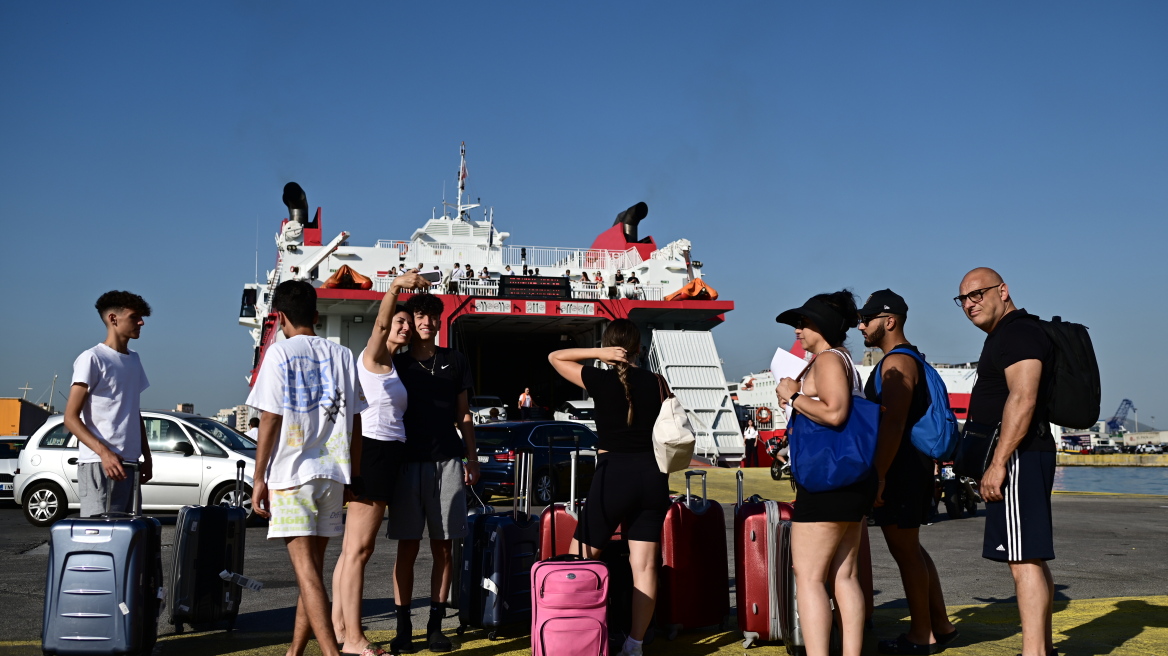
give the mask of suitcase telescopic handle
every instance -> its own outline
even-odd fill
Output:
[[[736,473],[737,502],[737,506],[741,506],[743,504],[744,492],[744,473],[740,468]]]
[[[569,436],[554,436],[549,439],[549,451],[548,455],[549,459],[549,471],[553,468],[554,460],[554,442],[572,441],[574,446],[573,454],[571,454],[570,469],[570,481],[569,500],[567,508],[574,511],[576,505],[577,465],[580,447],[578,434]]]
[[[700,470],[689,470],[685,472],[686,482],[686,498],[685,502],[687,507],[694,509],[692,505],[691,478],[694,476],[700,476],[702,481],[702,509],[708,504],[707,491],[707,472]]]
[[[245,472],[246,464],[244,460],[240,459],[236,463],[237,473],[236,471],[235,492],[235,507],[239,508],[243,508],[243,496]]]
[[[113,516],[137,516],[141,514],[139,507],[140,502],[141,490],[140,462],[135,462],[124,461],[120,464],[126,470],[132,470],[132,489],[130,512],[123,512],[111,513],[111,503],[113,496],[111,487],[110,493],[106,495],[105,509],[105,514]],[[131,475],[128,471],[126,476],[130,477]]]

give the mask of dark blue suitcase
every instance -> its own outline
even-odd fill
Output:
[[[241,460],[237,462],[235,506],[185,506],[180,509],[176,523],[174,543],[175,547],[170,579],[169,618],[177,633],[181,633],[184,625],[206,624],[225,620],[229,631],[233,629],[239,610],[242,588],[229,574],[243,574],[247,513],[242,506],[245,462]]]
[[[128,654],[145,656],[150,654],[156,641],[158,618],[164,596],[161,554],[161,525],[156,518],[120,513],[108,513],[98,517],[60,520],[51,527],[42,634],[42,649],[46,655]],[[124,463],[129,475],[138,479],[137,463]],[[133,507],[137,508],[140,491],[136,482]]]
[[[464,541],[459,602],[459,636],[469,627],[488,629],[488,639],[496,639],[500,629],[509,626],[519,626],[524,634],[530,629],[531,615],[530,570],[537,561],[540,536],[540,518],[530,514],[531,452],[521,452],[516,467],[516,496],[511,513],[476,514],[468,517],[468,534]],[[519,490],[523,490],[522,502],[519,496]]]

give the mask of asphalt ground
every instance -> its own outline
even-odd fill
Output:
[[[1168,497],[1058,493],[1053,497],[1057,559],[1050,563],[1056,586],[1056,640],[1063,654],[1168,654],[1168,548]],[[980,559],[983,516],[951,521],[943,512],[934,525],[922,528],[922,542],[936,561],[948,605],[963,634],[949,654],[1015,654],[1021,648],[1013,586],[1006,565]],[[289,637],[297,591],[283,542],[265,540],[266,526],[249,528],[245,573],[265,583],[262,592],[246,591],[235,633],[220,630],[176,635],[165,619],[160,626],[159,654],[282,654]],[[0,611],[0,654],[39,654],[48,530],[30,526],[15,506],[0,507]],[[894,637],[906,629],[903,593],[897,570],[876,529],[872,536],[877,627],[865,652],[871,652],[876,638]],[[374,641],[389,641],[394,624],[391,578],[395,544],[382,538],[366,572],[365,623]],[[647,653],[707,654],[743,652],[737,632],[731,631],[683,633],[675,642],[661,640],[648,648]],[[458,651],[468,654],[503,654],[530,651],[526,636],[489,642],[477,631],[468,631]],[[726,505],[727,539],[732,554],[733,470],[711,470],[708,495]],[[793,496],[787,481],[772,482],[765,470],[749,470],[746,492],[784,500]],[[414,609],[415,626],[426,620],[430,560],[426,546],[419,557]],[[175,515],[162,515],[164,560],[171,558]],[[339,538],[329,546],[325,567],[330,570],[341,548]],[[760,655],[784,653],[782,647],[762,644],[749,650]],[[683,479],[675,474],[673,489],[683,489]],[[458,623],[452,615],[444,624],[452,630]]]

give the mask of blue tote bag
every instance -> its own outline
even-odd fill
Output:
[[[851,408],[846,423],[836,427],[820,425],[803,415],[796,413],[788,427],[792,476],[799,487],[810,492],[824,492],[836,489],[864,480],[873,473],[881,406],[853,393]],[[831,350],[845,359],[853,381],[857,378],[850,358],[841,352]]]

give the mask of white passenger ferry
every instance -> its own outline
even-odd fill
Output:
[[[604,327],[611,319],[629,318],[642,328],[642,366],[663,374],[687,410],[698,433],[696,455],[715,463],[736,464],[743,456],[742,436],[711,331],[735,305],[704,286],[703,264],[693,258],[694,245],[680,238],[659,247],[652,236],[641,236],[639,223],[649,214],[644,202],[624,210],[587,248],[516,245],[479,203],[465,202],[466,146],[462,145],[456,201],[409,233],[409,226],[388,226],[399,231],[399,238],[358,240],[347,230],[327,230],[320,207],[311,217],[305,194],[297,183],[286,184],[283,200],[289,211],[276,236],[276,262],[262,282],[244,285],[239,324],[249,329],[254,348],[250,384],[269,346],[281,338],[270,305],[272,291],[282,280],[307,280],[317,288],[320,317],[317,333],[359,352],[368,339],[379,302],[396,273],[413,268],[442,274],[430,293],[441,294],[445,305],[438,342],[466,353],[473,367],[476,394],[499,396],[513,407],[523,389],[530,386],[538,406],[551,409],[584,396],[582,391],[558,377],[547,362],[547,353],[560,348],[599,346]],[[324,283],[346,265],[369,282],[326,287]],[[465,279],[453,273],[456,263],[463,271],[469,263],[474,277]]]

